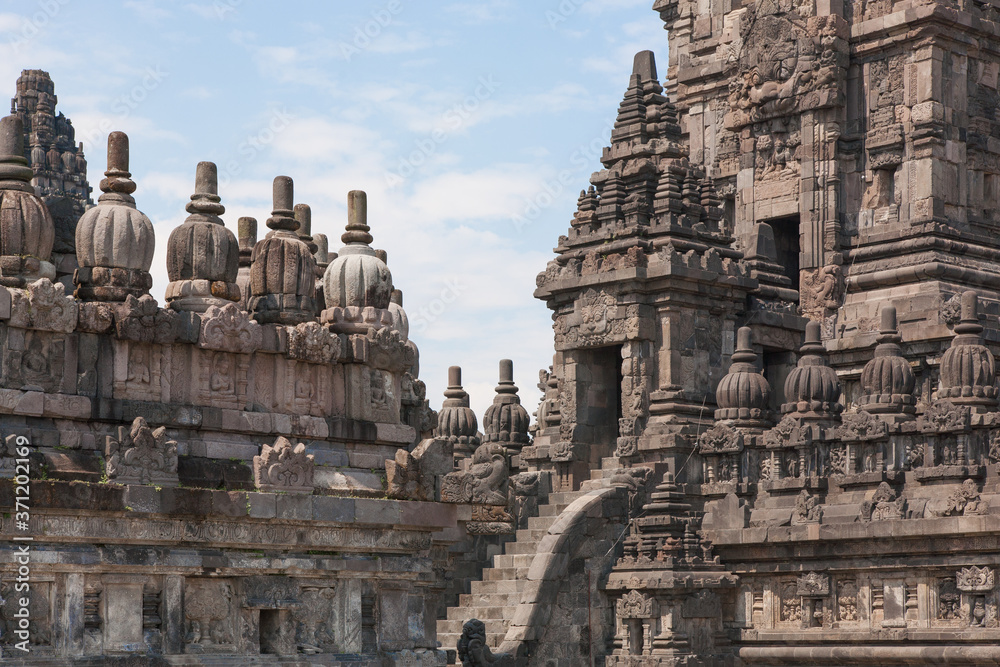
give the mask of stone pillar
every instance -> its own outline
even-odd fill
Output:
[[[184,577],[179,575],[168,575],[164,577],[162,600],[163,616],[163,654],[168,655],[179,654],[183,653],[185,632],[184,623]]]
[[[72,573],[64,575],[64,595],[61,624],[65,646],[65,654],[70,657],[82,656],[84,652],[84,585],[85,575],[80,573]]]

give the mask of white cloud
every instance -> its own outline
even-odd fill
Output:
[[[481,0],[477,2],[460,2],[445,7],[443,11],[454,15],[464,22],[470,24],[481,24],[510,19],[511,5],[510,0]]]
[[[131,10],[137,15],[140,20],[151,23],[157,23],[171,16],[170,12],[164,9],[152,0],[126,0],[123,4],[124,7]]]

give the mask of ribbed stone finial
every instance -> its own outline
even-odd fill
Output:
[[[225,212],[225,208],[221,203],[221,199],[218,194],[218,185],[217,166],[212,162],[203,161],[198,163],[196,170],[195,191],[191,196],[191,200],[186,206],[186,211],[200,220],[222,225],[223,221],[219,216]]]
[[[769,419],[768,405],[770,396],[770,386],[766,379],[758,372],[755,365],[757,357],[753,350],[752,330],[748,327],[741,327],[737,332],[737,344],[728,373],[721,380],[716,391],[716,400],[719,407],[715,412],[715,419],[720,420],[732,420],[735,424],[743,426],[758,426],[765,425]]]
[[[873,358],[864,367],[861,378],[862,395],[858,399],[859,409],[870,413],[910,415],[915,412],[915,399],[913,395],[916,381],[915,376],[908,362],[903,358],[900,346],[901,338],[897,329],[896,308],[889,303],[881,309],[881,325]]]
[[[367,224],[367,196],[365,192],[360,190],[353,190],[348,193],[348,222],[345,233],[341,237],[344,244],[358,243],[368,245],[374,240],[370,233],[370,228]]]
[[[265,222],[271,230],[279,230],[296,231],[298,224],[294,217],[293,204],[294,190],[293,179],[287,176],[276,176],[273,182],[273,208],[271,217]]]
[[[445,400],[438,414],[438,425],[434,435],[452,443],[456,460],[470,456],[480,442],[478,435],[478,423],[475,413],[469,406],[469,396],[462,386],[461,367],[452,365],[448,371],[448,386],[444,393]]]
[[[131,179],[131,174],[129,170],[129,138],[123,131],[113,131],[108,136],[108,159],[105,177],[100,183],[100,188],[104,194],[100,197],[98,201],[121,201],[134,204],[134,199],[130,196],[136,189],[136,184]]]
[[[483,418],[484,438],[485,442],[502,442],[510,450],[519,451],[528,441],[528,430],[530,423],[530,418],[526,410],[519,404],[518,389],[513,380],[513,364],[511,359],[504,359],[499,362],[499,382],[495,389],[496,393],[493,403],[486,411]]]
[[[784,390],[786,403],[782,405],[781,411],[802,419],[825,419],[838,418],[844,407],[839,402],[842,389],[835,371],[827,365],[826,352],[820,338],[820,323],[811,320],[806,327],[804,343],[800,349],[800,356],[797,367],[790,372],[785,381]]]
[[[197,164],[195,180],[195,191],[185,209],[190,213],[183,224],[173,230],[168,240],[166,265],[170,281],[164,297],[172,309],[180,311],[203,312],[212,306],[225,307],[229,302],[241,302],[241,292],[237,282],[238,278],[240,247],[236,236],[224,224],[219,216],[226,211],[218,194],[217,166],[213,163],[204,161]]]
[[[984,329],[978,319],[978,297],[976,291],[968,290],[961,295],[961,322],[954,327],[956,335],[942,357],[939,369],[941,386],[938,394],[939,398],[950,400],[954,403],[993,408],[997,403],[998,391],[995,385],[995,360],[989,349],[982,344],[980,335]]]

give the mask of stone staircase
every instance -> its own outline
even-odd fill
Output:
[[[448,609],[446,618],[437,622],[437,637],[442,650],[454,651],[462,632],[463,623],[475,617],[486,623],[490,648],[495,650],[503,640],[527,582],[527,574],[539,542],[564,509],[587,491],[580,490],[571,492],[557,492],[549,494],[548,502],[539,507],[539,515],[528,519],[528,528],[516,530],[516,540],[504,544],[503,553],[493,556],[491,566],[483,570],[482,580],[470,582],[471,593],[460,595],[459,605]]]
[[[591,479],[583,482],[579,490],[570,492],[554,492],[549,494],[547,502],[539,506],[538,516],[529,517],[528,528],[516,530],[516,539],[504,545],[502,554],[493,556],[491,565],[483,570],[481,581],[471,581],[469,594],[460,594],[458,606],[447,608],[447,618],[437,621],[437,637],[442,650],[455,651],[465,622],[476,617],[486,623],[488,644],[493,651],[503,642],[507,630],[527,583],[527,575],[539,543],[564,510],[574,501],[593,489],[610,485],[611,478],[621,464],[616,457],[603,458],[601,468],[591,470]]]

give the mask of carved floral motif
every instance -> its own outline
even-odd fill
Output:
[[[631,590],[617,601],[616,606],[616,615],[621,619],[649,619],[655,617],[658,613],[656,599],[645,595],[636,590]]]
[[[318,364],[329,364],[338,359],[341,353],[341,343],[340,336],[332,332],[329,328],[313,321],[299,324],[289,329],[289,355],[294,358]]]
[[[27,285],[25,289],[9,289],[12,297],[10,325],[21,328],[67,333],[71,332],[76,328],[78,319],[78,302],[70,296],[65,295],[65,286],[61,283],[53,283],[47,278],[42,278]]]
[[[959,570],[956,574],[956,585],[958,589],[964,592],[977,592],[992,591],[995,585],[995,580],[994,571],[987,567],[970,566]]]
[[[222,307],[210,306],[201,317],[201,326],[198,345],[203,348],[235,353],[250,353],[260,348],[262,341],[262,327],[234,303],[229,303]]]
[[[265,491],[273,491],[313,493],[314,456],[306,453],[306,449],[303,443],[294,446],[287,438],[278,437],[273,446],[264,445],[260,455],[254,456],[253,463],[255,485]]]
[[[130,429],[119,427],[117,438],[108,435],[105,448],[106,462],[106,471],[109,479],[122,484],[153,484],[163,486],[176,486],[178,482],[177,473],[178,458],[176,441],[167,439],[166,427],[161,426],[155,430],[151,429],[144,418],[137,416]]]

